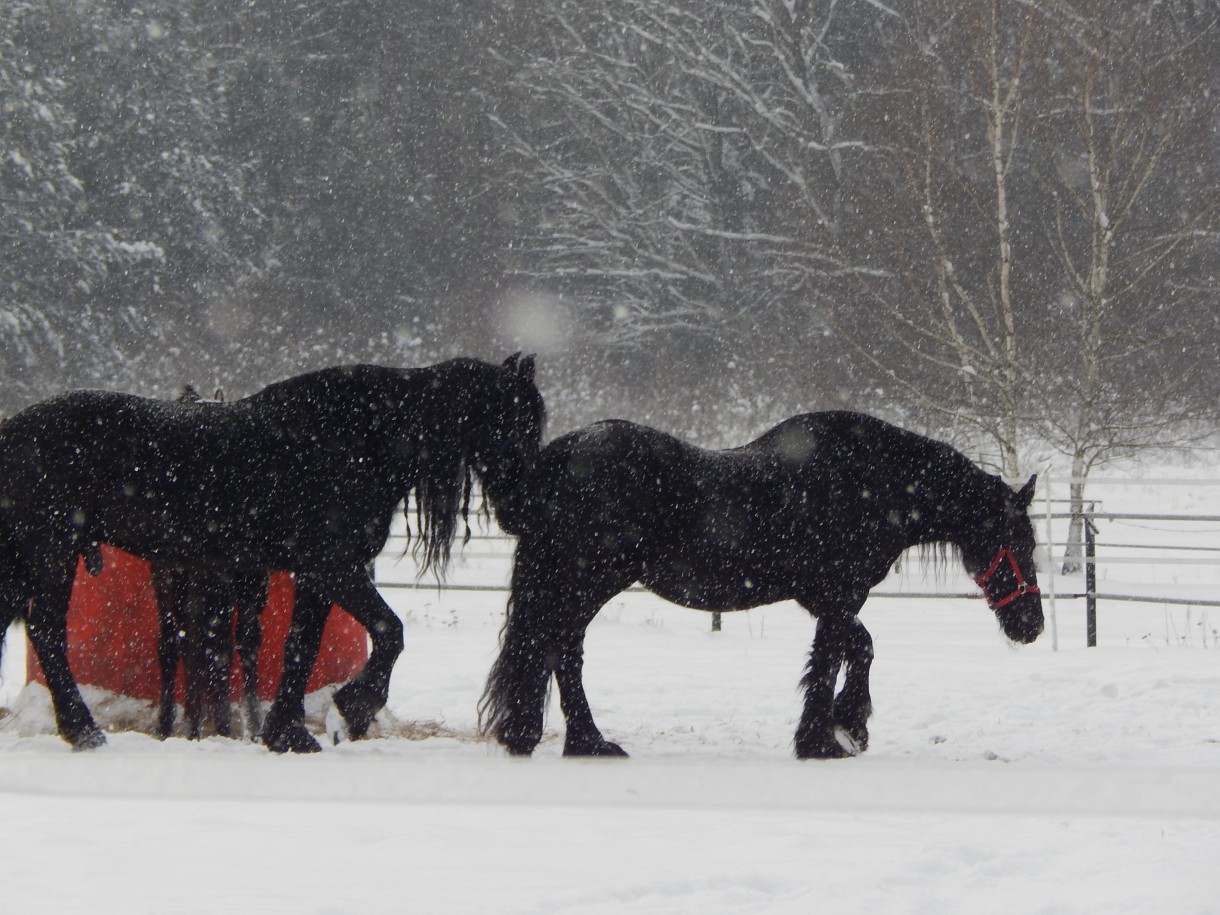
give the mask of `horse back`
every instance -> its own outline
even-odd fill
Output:
[[[628,568],[651,589],[678,603],[710,609],[732,609],[770,602],[845,583],[854,592],[859,581],[871,586],[903,549],[905,532],[890,520],[915,498],[905,466],[926,463],[915,438],[868,416],[839,412],[802,414],[785,421],[744,446],[723,450],[704,450],[656,430],[622,421],[603,422],[555,440],[543,450],[543,480],[537,489],[546,524],[526,549],[551,549]]]
[[[746,445],[726,450],[703,449],[661,431],[622,420],[603,421],[555,440],[543,450],[542,500],[581,507],[608,521],[608,514],[620,520],[656,526],[668,518],[680,518],[691,510],[714,506],[720,511],[747,511],[758,519],[786,511],[794,502],[824,506],[851,494],[845,479],[863,475],[867,462],[858,458],[871,447],[846,431],[851,414],[805,414],[786,421]]]
[[[296,378],[233,403],[174,403],[104,391],[72,391],[27,408],[0,427],[0,507],[30,549],[79,551],[82,544],[105,541],[150,559],[214,559],[225,564],[247,559],[254,568],[293,568],[296,560],[312,561],[335,552],[374,552],[384,540],[393,507],[402,496],[402,477],[410,475],[411,454],[401,446],[411,385],[405,373],[388,370],[326,371]]]
[[[655,555],[676,553],[709,555],[730,545],[770,539],[775,528],[792,520],[786,510],[794,497],[790,475],[780,466],[772,449],[763,447],[715,451],[699,448],[660,431],[625,421],[606,421],[557,439],[543,450],[541,482],[537,489],[546,536],[574,542],[615,542],[602,550]]]

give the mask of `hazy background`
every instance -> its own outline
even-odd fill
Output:
[[[1015,477],[1031,440],[1073,458],[1078,472],[1151,444],[1187,443],[1216,429],[1220,327],[1217,288],[1220,151],[1220,6],[1204,0],[1028,0],[1024,2],[729,0],[563,2],[559,0],[150,0],[146,3],[0,0],[0,407],[5,414],[66,387],[100,386],[170,397],[184,381],[241,395],[304,369],[350,360],[418,365],[461,353],[497,359],[516,349],[537,350],[554,432],[613,414],[652,423],[714,445],[739,442],[793,411],[844,406],[865,409],[968,445],[975,456]]]

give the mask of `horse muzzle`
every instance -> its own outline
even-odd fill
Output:
[[[1025,594],[1001,607],[995,609],[996,616],[1006,637],[1019,644],[1033,643],[1044,630],[1044,616],[1039,593],[1033,592]]]

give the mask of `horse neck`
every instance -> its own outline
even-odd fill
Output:
[[[910,496],[907,512],[918,511],[920,523],[910,525],[911,541],[908,546],[937,543],[947,543],[960,547],[975,540],[981,535],[985,522],[992,514],[997,480],[957,452],[946,448],[912,471],[901,489]]]

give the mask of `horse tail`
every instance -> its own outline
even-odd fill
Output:
[[[482,694],[477,705],[478,725],[480,733],[484,736],[497,736],[498,729],[508,716],[510,709],[509,695],[511,691],[509,686],[513,679],[513,663],[507,646],[514,615],[514,602],[511,592],[507,602],[505,621],[500,633],[500,652],[491,668]]]
[[[506,619],[500,635],[500,652],[491,669],[478,708],[479,729],[482,734],[494,737],[514,755],[528,755],[541,739],[550,680],[558,648],[559,628],[550,624],[540,611],[545,603],[529,599],[529,590],[523,583],[522,564],[518,562],[514,571],[512,590],[508,599]]]

